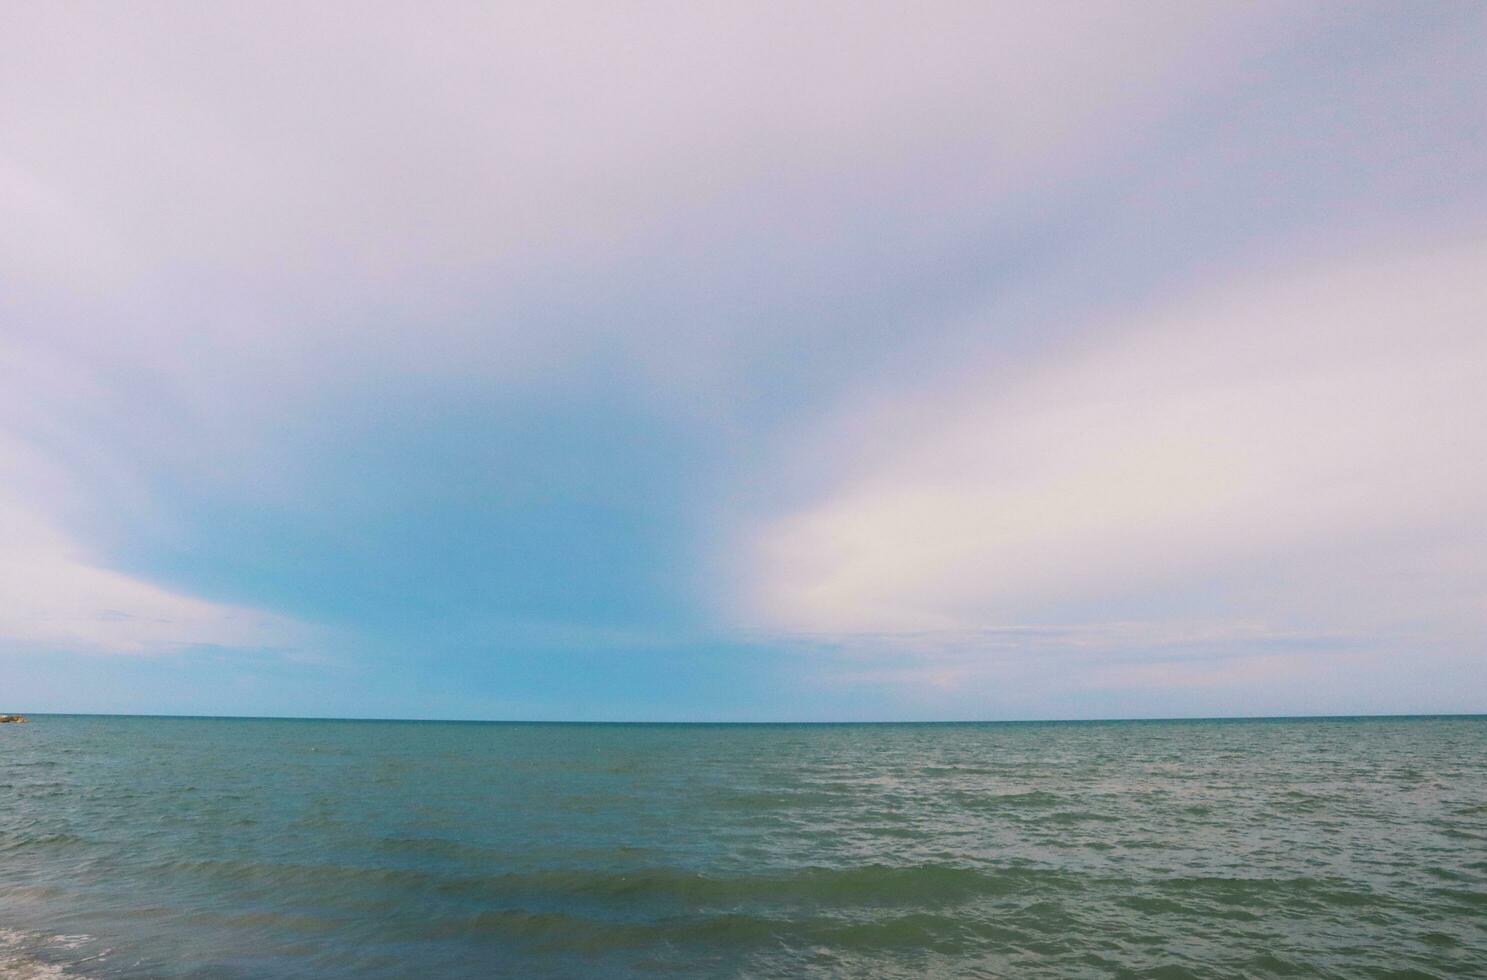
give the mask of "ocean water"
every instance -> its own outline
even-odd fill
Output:
[[[1243,977],[1487,977],[1487,718],[924,725],[679,726],[416,723],[43,716],[24,726],[0,726],[0,976],[9,977]]]

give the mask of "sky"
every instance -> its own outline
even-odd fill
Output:
[[[928,720],[1487,712],[1487,11],[1477,0],[1419,2],[677,3],[63,3],[0,10],[0,710],[567,720]]]

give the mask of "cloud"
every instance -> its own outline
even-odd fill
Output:
[[[763,361],[788,337],[830,333],[817,317],[761,315],[758,280],[771,276],[775,297],[855,274],[831,253],[861,216],[923,222],[1007,200],[1152,125],[1193,92],[1171,83],[1289,36],[1299,21],[1280,6],[1074,3],[1010,12],[975,4],[817,4],[806,8],[441,4],[415,12],[394,6],[264,4],[242,10],[166,2],[128,13],[102,3],[6,11],[0,59],[0,439],[39,458],[4,493],[9,533],[33,532],[31,544],[7,548],[3,621],[11,635],[100,644],[108,621],[127,649],[197,642],[259,642],[261,615],[197,601],[108,570],[116,550],[159,556],[186,508],[163,491],[281,514],[312,498],[316,467],[381,436],[365,421],[383,409],[412,428],[443,383],[473,378],[492,390],[546,383],[573,362],[618,360],[650,381],[704,387],[732,372],[740,347],[765,334]],[[396,498],[403,470],[352,491]]]
[[[844,719],[1010,719],[1304,715],[1345,711],[1385,713],[1451,713],[1479,711],[1477,696],[1487,678],[1487,664],[1475,642],[1482,629],[1458,637],[1435,627],[1343,632],[1277,628],[1258,622],[1215,619],[1200,621],[1167,620],[1008,628],[836,634],[765,634],[767,643],[785,651],[793,665],[791,688],[816,701],[827,716]]]
[[[976,384],[904,409],[916,422],[814,503],[764,523],[748,542],[752,573],[747,615],[780,628],[833,631],[954,630],[1044,622],[1079,622],[1112,607],[1168,619],[1173,608],[1220,618],[1264,616],[1277,627],[1376,628],[1421,620],[1455,623],[1484,621],[1482,528],[1487,527],[1487,442],[1477,420],[1485,417],[1487,248],[1476,243],[1238,284],[1136,322],[1111,325],[1075,348],[1051,352],[1013,379],[987,368],[993,384]]]
[[[143,655],[169,653],[195,647],[212,646],[242,649],[283,649],[303,643],[308,635],[304,627],[285,617],[245,607],[207,601],[104,567],[56,524],[55,519],[16,497],[18,487],[62,489],[62,478],[35,455],[0,433],[0,604],[0,644],[9,649]]]
[[[263,4],[243,11],[164,2],[139,15],[102,4],[34,7],[7,13],[0,67],[0,202],[7,226],[0,252],[13,285],[11,330],[52,336],[88,355],[140,360],[186,384],[195,363],[231,359],[277,377],[306,360],[325,370],[344,365],[502,372],[606,331],[607,318],[591,316],[562,329],[524,329],[537,305],[572,301],[572,293],[622,292],[635,263],[649,261],[727,281],[727,269],[697,268],[695,257],[765,236],[787,265],[813,257],[862,208],[940,214],[1010,197],[1126,140],[1193,95],[1199,67],[1231,66],[1315,18],[1287,14],[1282,5],[1094,2],[1009,11],[978,4],[812,4],[808,9],[558,4],[529,9],[452,2],[428,7]],[[650,325],[681,345],[699,331],[689,322]]]
[[[113,651],[293,645],[311,620],[356,632],[364,646],[430,648],[452,691],[493,646],[642,646],[611,631],[713,626],[711,560],[725,550],[748,566],[736,617],[787,643],[814,629],[903,670],[971,686],[984,666],[1064,650],[1134,651],[1215,634],[1258,648],[1415,621],[1467,631],[1482,551],[1471,383],[1481,351],[1449,297],[1476,304],[1467,251],[1211,291],[1214,274],[1263,253],[1279,267],[1310,247],[1481,222],[1481,153],[1472,10],[1254,3],[820,3],[803,6],[549,4],[525,7],[448,1],[431,5],[33,5],[0,13],[0,628],[11,641]],[[1127,317],[1129,307],[1192,289],[1191,306]],[[818,411],[844,401],[859,414],[820,439]],[[786,466],[768,458],[780,438],[796,450]]]
[[[0,642],[11,648],[60,650],[93,653],[160,654],[204,646],[259,650],[283,649],[298,642],[301,630],[286,618],[253,609],[215,603],[183,595],[70,556],[67,551],[8,551],[0,557]]]

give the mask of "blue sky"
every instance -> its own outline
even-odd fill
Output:
[[[573,719],[925,719],[1487,710],[1487,86],[1481,4],[1094,3],[1061,4],[547,5],[36,4],[0,14],[0,704],[8,710]]]

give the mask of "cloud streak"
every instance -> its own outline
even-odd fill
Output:
[[[764,525],[755,537],[754,609],[778,626],[850,632],[889,629],[958,629],[1035,622],[1117,602],[1154,609],[1172,601],[1202,604],[1201,587],[1223,585],[1219,606],[1315,626],[1376,626],[1437,613],[1482,622],[1481,566],[1453,567],[1444,553],[1440,573],[1411,588],[1375,570],[1418,565],[1417,552],[1450,541],[1469,548],[1487,519],[1487,444],[1473,419],[1487,416],[1479,379],[1487,365],[1487,292],[1482,285],[1487,249],[1474,243],[1398,258],[1320,270],[1283,282],[1245,283],[1107,331],[1083,349],[1057,352],[1007,388],[973,385],[913,411],[928,419],[866,469],[813,505]],[[1273,589],[1262,580],[1282,568]]]
[[[0,642],[7,650],[58,651],[109,654],[160,655],[208,646],[286,652],[305,644],[309,631],[286,617],[247,607],[210,602],[104,567],[44,516],[0,494],[0,538],[6,545],[0,552]]]

